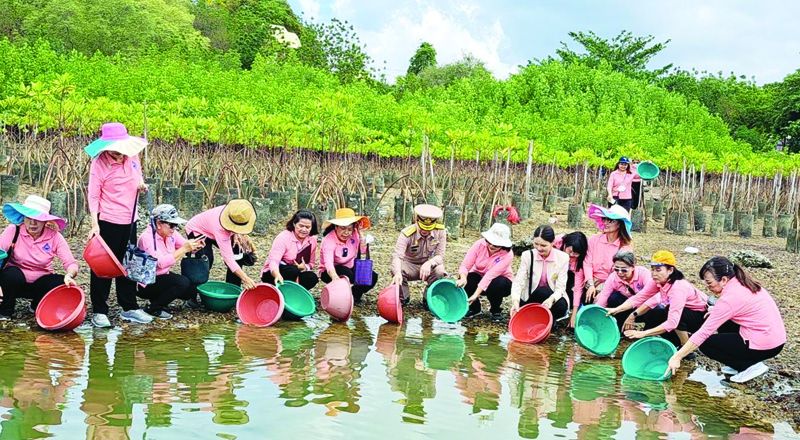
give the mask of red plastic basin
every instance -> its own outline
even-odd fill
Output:
[[[340,321],[347,321],[352,313],[353,309],[353,299],[349,280],[345,277],[342,277],[329,283],[323,288],[320,299],[320,303],[323,309],[334,319]]]
[[[243,323],[261,327],[266,327],[270,326],[279,320],[284,308],[284,301],[282,293],[275,287],[271,285],[262,283],[251,289],[243,291],[237,300],[236,304],[236,308],[239,318]]]
[[[37,307],[35,314],[38,325],[45,330],[56,331],[67,331],[72,330],[77,327],[84,321],[86,314],[85,294],[80,287],[61,285],[46,293]]]
[[[380,316],[390,322],[402,324],[403,320],[403,311],[400,296],[400,286],[392,284],[381,290],[378,296],[377,303],[378,309]]]
[[[99,235],[94,235],[87,243],[86,247],[83,252],[83,257],[87,264],[95,275],[102,278],[114,278],[127,275],[126,271],[105,242]]]
[[[544,341],[550,334],[553,322],[553,316],[549,309],[539,304],[529,304],[522,307],[512,318],[509,323],[509,331],[513,339],[520,342],[529,343],[538,343]]]

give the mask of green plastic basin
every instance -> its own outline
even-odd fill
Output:
[[[575,336],[578,343],[587,350],[599,356],[607,356],[614,353],[621,339],[620,332],[616,320],[612,317],[606,315],[606,309],[597,305],[592,304],[582,307],[577,314],[575,326]]]
[[[228,312],[235,306],[238,298],[242,291],[241,287],[221,281],[210,281],[196,287],[200,294],[201,301],[207,309],[218,312]]]
[[[466,315],[468,308],[467,295],[463,288],[457,287],[453,279],[440,279],[433,283],[428,289],[426,293],[427,304],[431,312],[437,317],[443,321],[450,323],[454,323],[460,320]]]
[[[314,299],[310,292],[302,286],[295,282],[289,281],[285,281],[277,287],[283,295],[285,306],[284,305],[283,319],[295,320],[311,315],[316,312],[316,307]]]
[[[648,161],[642,161],[637,167],[637,172],[643,180],[650,180],[654,179],[658,176],[660,172],[659,167],[652,162]]]
[[[630,345],[623,355],[622,362],[623,369],[625,373],[635,378],[647,380],[667,380],[671,375],[667,368],[670,357],[675,354],[677,350],[672,343],[660,337],[646,337]]]

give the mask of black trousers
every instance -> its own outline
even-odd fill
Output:
[[[284,279],[288,281],[295,281],[306,289],[311,290],[319,281],[317,274],[312,271],[302,271],[294,265],[282,265],[279,266],[279,272]],[[275,280],[270,270],[262,273],[262,281],[270,284],[274,284]]]
[[[503,299],[511,294],[512,281],[502,276],[499,276],[493,279],[482,294],[488,298],[490,305],[490,313],[500,313]],[[468,297],[474,294],[483,275],[476,272],[468,273],[467,279],[467,283],[464,287]],[[470,306],[470,310],[476,312],[480,312],[482,307],[478,297]]]
[[[638,209],[640,202],[640,198],[642,182],[640,181],[638,182],[632,182],[631,188],[632,190],[632,209]]]
[[[749,348],[749,343],[742,338],[739,332],[739,326],[731,321],[728,321],[719,328],[718,333],[709,336],[704,343],[700,345],[699,350],[706,356],[732,368],[740,372],[759,362],[775,357],[782,351],[784,344],[768,350],[757,350]]]
[[[129,241],[136,242],[135,228],[131,224],[121,225],[99,220],[100,235],[117,258],[121,263]],[[112,279],[97,277],[94,272],[90,273],[90,293],[93,313],[108,314],[108,306],[107,302],[110,292]],[[124,311],[139,309],[136,299],[136,283],[124,276],[113,279],[116,286],[117,302]]]
[[[26,298],[31,299],[31,307],[35,310],[43,296],[52,289],[60,285],[64,284],[64,276],[59,274],[52,274],[44,275],[31,283],[27,282],[21,269],[13,266],[8,266],[0,272],[0,286],[3,292],[2,303],[0,303],[0,314],[9,317],[13,317],[17,298]]]
[[[195,297],[193,288],[189,279],[185,276],[173,273],[168,273],[163,275],[157,275],[154,283],[138,289],[137,296],[150,300],[150,305],[147,311],[159,312],[175,299],[180,299],[187,300]]]
[[[216,241],[207,237],[205,239],[205,247],[196,253],[200,255],[204,255],[208,258],[209,264],[209,268],[213,267],[214,257],[213,247],[219,247]],[[234,285],[241,286],[241,279],[234,273],[228,268],[226,268],[226,282]],[[199,236],[193,232],[188,233],[188,239],[193,239]]]
[[[521,302],[520,306],[533,303],[540,304],[549,298],[553,294],[553,290],[547,285],[539,287],[537,287],[529,296],[528,300]],[[553,319],[553,328],[555,329],[558,320],[566,315],[568,308],[568,302],[563,297],[553,303],[550,309]]]
[[[690,333],[696,332],[703,325],[705,312],[691,310],[685,306],[676,329]],[[646,330],[654,328],[664,323],[667,319],[669,311],[669,306],[665,307],[657,307],[636,318],[636,322],[643,322]],[[670,341],[679,349],[682,345],[678,336],[674,330],[669,332],[661,334],[660,336]]]
[[[631,208],[632,208],[633,200],[631,199],[616,199],[615,197],[615,204],[616,204],[622,207],[627,211],[630,212]],[[608,204],[608,207],[610,207],[614,204]]]
[[[355,302],[360,302],[363,294],[372,289],[377,283],[378,275],[374,270],[372,273],[372,279],[370,285],[352,285],[352,292]],[[352,284],[355,278],[354,269],[339,265],[333,265],[337,275],[347,277]],[[326,283],[331,282],[331,278],[325,270],[321,275],[321,280]]]
[[[612,308],[617,307],[625,302],[629,298],[617,291],[613,291],[609,296],[607,303],[607,308]],[[619,328],[621,329],[624,322],[634,310],[632,309],[613,315],[616,320]]]

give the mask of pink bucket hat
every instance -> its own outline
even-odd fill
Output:
[[[42,197],[34,195],[29,195],[23,204],[15,203],[6,203],[3,207],[3,215],[8,219],[10,223],[18,225],[23,223],[25,217],[40,221],[47,222],[52,221],[58,226],[59,231],[64,229],[66,225],[66,221],[59,217],[50,214],[51,204],[48,200]]]
[[[631,232],[632,223],[630,218],[630,214],[622,207],[616,204],[607,209],[594,204],[590,204],[587,213],[588,217],[593,220],[601,231],[604,230],[603,218],[607,218],[617,220],[622,220],[625,225],[627,232]]]
[[[147,145],[147,141],[143,138],[130,136],[124,124],[116,122],[103,124],[101,131],[101,137],[85,147],[84,150],[90,157],[94,158],[103,151],[114,151],[129,157],[137,155]]]

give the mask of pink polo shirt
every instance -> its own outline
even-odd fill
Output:
[[[707,295],[700,291],[685,279],[679,280],[671,284],[667,283],[662,286],[658,286],[656,282],[651,280],[641,291],[626,301],[636,308],[643,304],[651,309],[660,305],[669,306],[667,319],[662,325],[666,332],[670,332],[676,328],[685,307],[691,310],[698,311],[707,311]]]
[[[310,246],[311,261],[306,261],[305,263],[309,269],[317,267],[316,249],[317,247],[317,236],[308,236],[302,241],[297,238],[293,231],[284,230],[275,237],[267,259],[262,269],[262,273],[278,269],[281,263],[286,264],[295,264],[299,252],[308,246]]]
[[[624,281],[616,272],[612,272],[605,281],[602,291],[598,295],[595,301],[596,304],[602,307],[607,307],[607,303],[610,296],[614,291],[618,292],[628,298],[632,296],[631,288],[634,294],[640,292],[652,279],[650,270],[642,266],[635,266],[633,275],[630,281]]]
[[[126,157],[121,164],[114,162],[109,155],[104,152],[91,161],[88,188],[88,205],[90,213],[98,213],[98,219],[115,224],[130,224],[132,219],[139,185],[142,180],[142,173],[141,166],[138,156]]]
[[[71,269],[78,270],[78,264],[72,253],[66,240],[61,234],[48,228],[44,228],[42,233],[36,240],[29,234],[24,224],[22,225],[11,257],[7,265],[17,267],[23,272],[27,283],[32,283],[44,275],[53,274],[52,261],[57,256],[61,261],[66,272]],[[0,235],[0,249],[7,250],[9,249],[15,233],[16,225],[8,225]]]
[[[577,267],[577,257],[570,256],[569,269],[574,275],[573,296],[573,308],[577,308],[580,304],[581,299],[585,282],[583,267]],[[562,247],[563,245],[563,238],[565,234],[558,234],[553,244],[554,247],[563,251]]]
[[[623,172],[616,170],[611,173],[608,181],[607,188],[614,198],[625,200],[632,199],[631,185],[634,178],[634,173]],[[619,191],[620,186],[624,187],[624,191]]]
[[[170,269],[176,262],[174,256],[174,252],[183,246],[185,239],[178,231],[174,230],[171,236],[165,238],[155,233],[155,247],[154,245],[152,227],[148,226],[138,240],[138,247],[144,250],[150,255],[157,259],[157,266],[156,275],[163,275],[168,274]]]
[[[585,279],[591,281],[597,279],[604,282],[612,271],[613,265],[613,257],[617,252],[625,250],[633,252],[631,245],[622,246],[619,239],[611,243],[608,242],[605,233],[599,233],[592,236],[588,239],[588,245],[587,254],[584,260],[583,269]]]
[[[459,268],[459,274],[466,274],[474,272],[483,275],[477,287],[485,291],[493,280],[499,276],[512,280],[514,275],[511,269],[511,264],[513,260],[513,252],[502,250],[490,256],[487,243],[485,239],[480,239],[475,242],[468,251],[463,260]]]
[[[777,305],[769,293],[763,288],[755,294],[734,278],[727,283],[715,305],[711,309],[709,316],[701,328],[689,338],[691,342],[699,346],[725,322],[731,320],[740,326],[739,332],[743,339],[749,342],[749,348],[756,350],[769,350],[787,342],[787,338],[784,323]]]
[[[187,235],[192,232],[196,235],[201,234],[216,242],[223,260],[228,268],[233,272],[235,272],[241,269],[240,265],[236,262],[232,247],[232,239],[233,233],[223,228],[220,220],[225,204],[208,210],[196,215],[189,220],[185,227]]]
[[[338,265],[353,269],[355,259],[358,253],[360,242],[360,235],[358,230],[355,228],[353,234],[344,242],[340,241],[336,235],[335,231],[332,231],[323,238],[320,247],[320,263],[319,268],[320,272],[329,271],[334,271],[334,266]]]

